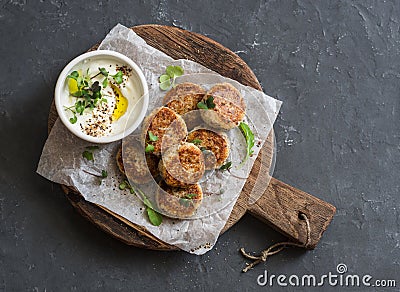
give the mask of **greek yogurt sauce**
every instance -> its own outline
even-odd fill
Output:
[[[81,75],[89,75],[92,83],[98,81],[101,88],[101,99],[92,110],[90,107],[85,109],[82,114],[76,113],[77,121],[71,125],[85,134],[94,137],[101,137],[123,132],[126,125],[129,119],[136,118],[129,115],[137,113],[134,108],[141,96],[141,87],[133,71],[128,65],[124,64],[119,60],[99,58],[94,57],[83,61],[75,66],[70,73],[77,71]],[[74,108],[76,102],[84,99],[72,96],[70,88],[76,88],[77,84],[75,80],[67,78],[64,89],[65,102],[64,105],[68,119],[74,118],[73,112],[65,108]],[[123,82],[119,85],[111,76],[117,74],[118,70],[123,72],[122,78]],[[104,68],[108,73],[108,78],[101,74],[98,68]],[[106,77],[108,81],[107,87],[103,88],[103,82]]]

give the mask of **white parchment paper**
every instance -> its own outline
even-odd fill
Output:
[[[100,146],[99,150],[94,150],[94,161],[88,161],[82,158],[82,152],[91,144],[78,138],[68,131],[58,118],[44,146],[37,170],[39,174],[54,182],[75,187],[82,195],[88,201],[101,205],[134,223],[145,227],[151,233],[165,242],[175,245],[185,251],[196,254],[203,254],[212,248],[216,241],[220,232],[226,223],[261,147],[268,135],[277,116],[281,102],[259,91],[241,84],[233,80],[221,76],[199,64],[188,60],[175,60],[150,46],[130,29],[119,24],[113,28],[98,48],[117,51],[127,56],[137,63],[144,73],[149,86],[149,111],[161,105],[161,101],[165,92],[160,91],[157,78],[163,73],[168,65],[179,65],[184,69],[185,75],[177,79],[177,83],[188,81],[202,85],[207,89],[216,83],[229,82],[240,90],[246,102],[246,121],[255,133],[256,143],[254,154],[243,167],[237,167],[232,170],[235,176],[230,175],[226,172],[220,172],[206,177],[201,184],[204,192],[218,194],[205,197],[202,204],[197,213],[197,219],[180,220],[164,217],[161,225],[157,227],[150,224],[144,211],[144,207],[140,199],[126,190],[119,190],[118,185],[123,179],[115,163],[115,156],[121,142],[115,142]],[[232,161],[239,161],[243,158],[245,142],[238,128],[228,132],[231,142],[232,152],[230,157]],[[92,174],[100,174],[103,169],[108,170],[108,177],[101,180]]]

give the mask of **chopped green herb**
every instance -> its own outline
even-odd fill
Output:
[[[190,194],[186,194],[184,197],[188,199],[191,199],[196,197],[199,195],[192,193],[188,193]]]
[[[108,174],[109,173],[105,170],[102,170],[101,175],[102,178],[107,178]]]
[[[200,145],[202,142],[203,141],[199,139],[195,139],[190,142],[191,143],[192,143],[196,145]]]
[[[117,84],[121,84],[123,81],[123,73],[122,71],[118,71],[115,75],[112,75],[113,78]]]
[[[182,196],[179,200],[179,203],[184,206],[187,207],[188,207],[194,202],[191,200],[199,195],[195,194],[189,193],[190,194],[185,194],[183,198]]]
[[[149,199],[146,197],[142,191],[138,192],[142,195],[143,202],[147,207],[152,208],[153,208],[153,206]]]
[[[123,182],[119,184],[119,188],[120,190],[124,190],[126,188],[126,184],[127,183]]]
[[[84,85],[83,80],[84,80],[82,76],[78,76],[76,79],[78,87],[79,88],[83,86]]]
[[[85,105],[84,101],[77,101],[75,104],[75,108],[76,112],[80,114],[81,115],[82,115],[85,109]]]
[[[72,71],[74,72],[70,72],[72,73],[68,75],[67,78],[69,78],[77,80],[77,79],[79,76],[79,72],[77,71]]]
[[[103,89],[104,87],[105,89],[108,85],[108,80],[109,79],[105,78],[104,79],[102,82]]]
[[[146,212],[148,216],[150,223],[155,226],[159,226],[162,222],[162,215],[155,211],[153,206],[152,204],[145,194],[138,188],[135,189],[135,188],[128,183],[131,189],[131,194],[135,193],[140,195],[146,208]]]
[[[189,207],[191,202],[191,200],[189,199],[184,198],[180,198],[179,201],[180,204],[186,207]]]
[[[166,91],[170,89],[172,84],[171,83],[169,79],[161,83],[160,84],[159,86],[161,90]]]
[[[94,160],[93,155],[93,153],[89,151],[85,150],[82,154],[83,157],[89,161],[93,161]]]
[[[99,72],[93,76],[89,78],[92,79],[100,75],[102,75],[106,77],[108,77],[109,73],[105,68],[98,68]],[[89,75],[88,72],[87,75]]]
[[[82,154],[82,156],[88,160],[90,160],[88,161],[94,160],[93,152],[91,151],[99,149],[99,146],[95,145],[91,145],[84,148],[86,149]]]
[[[213,96],[209,96],[206,101],[206,102],[208,109],[214,109],[216,105],[215,105],[214,101],[214,97]]]
[[[200,109],[204,109],[206,110],[215,108],[214,98],[213,96],[209,96],[204,103],[204,101],[199,102],[197,105],[198,108]]]
[[[171,77],[169,78],[175,78],[183,75],[184,71],[181,66],[175,66],[169,65],[171,66],[167,66],[165,73]]]
[[[123,182],[119,184],[119,189],[122,190],[129,189],[129,190],[131,194],[135,194],[135,192],[133,188],[130,183],[126,180],[123,181]]]
[[[170,76],[168,74],[164,74],[159,77],[159,82],[162,83],[168,81],[170,81]]]
[[[150,144],[147,144],[146,149],[145,147],[145,152],[148,153],[155,151],[154,150],[154,146]]]
[[[75,124],[77,122],[76,111],[72,109],[75,106],[68,107],[64,106],[65,110],[69,110],[73,115],[73,117],[68,120],[71,122],[71,124]]]
[[[218,169],[222,171],[225,170],[229,170],[232,166],[232,162],[230,161],[228,162],[227,162]]]
[[[246,155],[241,164],[244,164],[247,160],[254,152],[252,149],[254,145],[254,135],[250,128],[246,123],[242,122],[240,122],[239,127],[246,141],[246,146],[247,144],[246,151]]]
[[[82,97],[83,93],[82,92],[78,90],[78,91],[75,92],[71,94],[72,96],[77,97]]]
[[[160,84],[159,85],[160,89],[165,91],[171,88],[171,86],[175,87],[175,81],[176,77],[182,76],[184,72],[183,68],[179,66],[174,66],[170,65],[172,66],[167,66],[165,73],[160,76],[159,79]]]
[[[105,68],[98,68],[101,74],[106,77],[110,74],[109,73]]]
[[[77,117],[74,113],[74,116],[68,120],[71,122],[71,124],[75,124],[77,121]]]
[[[149,220],[153,226],[159,226],[162,222],[162,215],[157,212],[153,209],[149,207],[147,207],[146,210]]]
[[[158,137],[151,132],[150,130],[148,133],[150,141],[154,141],[153,142],[158,140]]]
[[[201,102],[198,103],[197,106],[199,109],[203,109],[207,110],[208,108],[206,104],[207,103],[205,103],[201,101]]]

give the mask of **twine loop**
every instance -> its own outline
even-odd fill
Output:
[[[265,262],[269,256],[276,254],[280,252],[286,247],[290,246],[294,247],[298,247],[307,248],[310,242],[310,233],[311,233],[309,220],[307,216],[303,213],[300,213],[299,216],[303,220],[305,220],[306,224],[306,230],[307,234],[306,238],[306,242],[303,244],[296,243],[292,242],[280,242],[272,245],[266,249],[261,252],[259,256],[254,256],[246,252],[243,247],[240,250],[240,251],[244,257],[248,258],[253,260],[253,262],[249,264],[246,263],[247,266],[241,271],[246,272],[261,262]]]

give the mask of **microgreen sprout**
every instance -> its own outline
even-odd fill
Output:
[[[175,79],[178,77],[183,75],[184,71],[182,67],[178,66],[173,66],[171,65],[166,67],[165,74],[162,74],[159,78],[159,85],[160,89],[164,91],[168,90],[172,87],[175,87]]]

